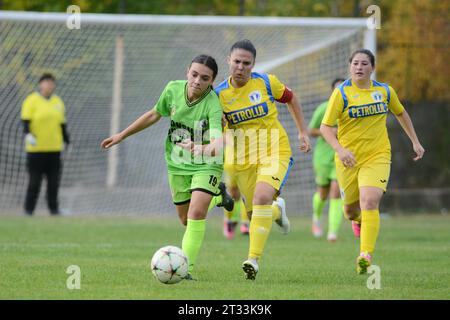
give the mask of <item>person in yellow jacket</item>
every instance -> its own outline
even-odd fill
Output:
[[[65,111],[65,107],[61,98],[53,93],[56,87],[55,78],[51,73],[44,73],[39,80],[39,90],[31,94],[24,100],[21,111],[21,118],[23,123],[25,136],[25,148],[27,155],[27,166],[29,179],[24,207],[26,215],[32,215],[35,209],[43,176],[45,176],[47,181],[47,202],[51,214],[56,215],[60,214],[58,202],[58,194],[59,184],[62,166],[61,159],[61,153],[64,148],[64,144],[69,145],[69,135],[66,126]]]

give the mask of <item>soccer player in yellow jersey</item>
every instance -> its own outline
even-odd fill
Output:
[[[23,123],[26,136],[27,167],[29,175],[29,179],[25,202],[25,214],[32,215],[37,202],[43,175],[47,180],[47,202],[51,214],[56,215],[60,214],[60,210],[58,202],[58,191],[62,165],[60,156],[65,144],[69,145],[69,135],[66,127],[65,110],[64,104],[60,97],[53,93],[56,87],[54,75],[46,73],[41,76],[39,83],[39,92],[35,92],[29,95],[22,104],[21,117]]]
[[[242,267],[248,279],[254,280],[259,269],[258,261],[261,257],[272,226],[272,221],[276,221],[284,233],[289,232],[289,221],[286,215],[285,204],[284,200],[278,197],[293,163],[291,156],[292,154],[287,134],[277,118],[278,114],[275,101],[286,103],[299,131],[300,150],[307,153],[310,149],[310,143],[300,104],[294,93],[279,80],[275,75],[251,72],[255,64],[256,50],[250,40],[242,40],[235,43],[231,48],[228,60],[230,76],[215,89],[220,99],[227,123],[226,132],[225,170],[230,193],[234,196],[237,187],[245,199],[246,211],[251,219],[249,236],[250,240],[248,260],[244,261]]]
[[[378,235],[380,222],[379,213],[379,204],[383,194],[386,190],[390,172],[391,150],[386,124],[387,112],[391,111],[395,116],[412,143],[412,147],[416,155],[412,160],[417,161],[423,157],[425,151],[419,141],[410,118],[408,114],[400,102],[394,89],[386,84],[375,81],[370,78],[375,68],[375,58],[372,52],[366,49],[359,49],[352,54],[349,60],[349,66],[351,77],[334,90],[330,98],[327,110],[320,128],[323,136],[336,152],[335,160],[337,177],[344,203],[344,210],[346,217],[352,221],[353,230],[356,236],[360,238],[360,254],[357,259],[357,274],[364,274],[370,266]],[[337,138],[333,129],[337,119],[338,129]]]

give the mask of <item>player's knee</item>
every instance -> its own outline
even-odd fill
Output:
[[[357,219],[360,215],[360,210],[357,209],[357,208],[349,206],[344,206],[344,213],[345,217],[349,220],[353,220]]]
[[[320,189],[319,187],[319,195],[321,200],[324,201],[326,200],[328,196],[329,190],[330,189],[326,188],[321,187]]]
[[[267,205],[272,204],[273,200],[273,196],[266,194],[262,193],[264,194],[255,194],[253,200],[253,204],[258,205]]]
[[[232,198],[236,200],[240,198],[240,192],[238,187],[229,187],[228,190]]]
[[[379,202],[375,199],[368,199],[364,201],[361,201],[361,208],[364,210],[374,210],[378,209],[379,205]]]
[[[194,207],[192,205],[189,209],[188,216],[189,219],[198,220],[200,220],[205,219],[206,213],[204,210],[198,207]]]
[[[365,196],[361,195],[360,201],[360,205],[362,209],[367,210],[373,210],[378,209],[379,203],[379,198],[377,197]]]

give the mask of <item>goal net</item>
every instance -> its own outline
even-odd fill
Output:
[[[37,82],[42,73],[51,72],[57,77],[57,93],[65,102],[68,129],[71,135],[71,148],[63,153],[63,171],[59,197],[61,206],[74,214],[116,214],[165,215],[174,212],[169,189],[164,158],[164,142],[168,128],[168,119],[163,119],[152,127],[128,139],[113,150],[105,151],[100,148],[100,142],[111,134],[126,127],[140,115],[153,107],[167,82],[174,79],[185,79],[186,69],[193,57],[202,53],[212,55],[218,61],[219,71],[215,84],[219,83],[229,74],[226,60],[230,47],[235,41],[245,38],[250,39],[257,47],[257,61],[255,71],[273,73],[299,96],[308,123],[316,106],[328,98],[331,92],[331,82],[335,77],[347,77],[347,60],[352,51],[364,46],[374,50],[375,46],[373,33],[367,29],[364,19],[276,18],[189,16],[109,15],[81,14],[80,29],[69,29],[66,24],[68,14],[12,12],[0,11],[0,213],[21,213],[27,185],[26,156],[24,149],[24,137],[20,116],[21,105],[26,96],[37,89]],[[286,107],[279,104],[279,117],[289,135],[295,162],[283,191],[290,214],[309,214],[311,210],[311,197],[315,189],[311,153],[304,155],[298,149],[297,131]],[[46,210],[45,193],[47,184],[43,181],[37,210]]]

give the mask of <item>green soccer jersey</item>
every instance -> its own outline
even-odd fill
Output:
[[[190,175],[199,171],[211,171],[222,172],[223,168],[223,153],[221,152],[215,156],[200,155],[194,157],[191,152],[175,144],[189,139],[196,144],[208,144],[212,138],[216,139],[222,137],[222,109],[218,97],[210,88],[206,90],[200,98],[191,103],[187,97],[187,80],[178,80],[169,82],[160,97],[155,107],[156,111],[163,117],[170,117],[170,126],[165,144],[165,157],[169,173],[180,175]]]
[[[334,151],[332,147],[328,144],[322,136],[319,136],[317,139],[314,151],[313,160],[315,165],[334,165]],[[317,107],[313,114],[312,118],[309,124],[309,127],[319,129],[323,118],[327,109],[328,101],[325,101]]]

